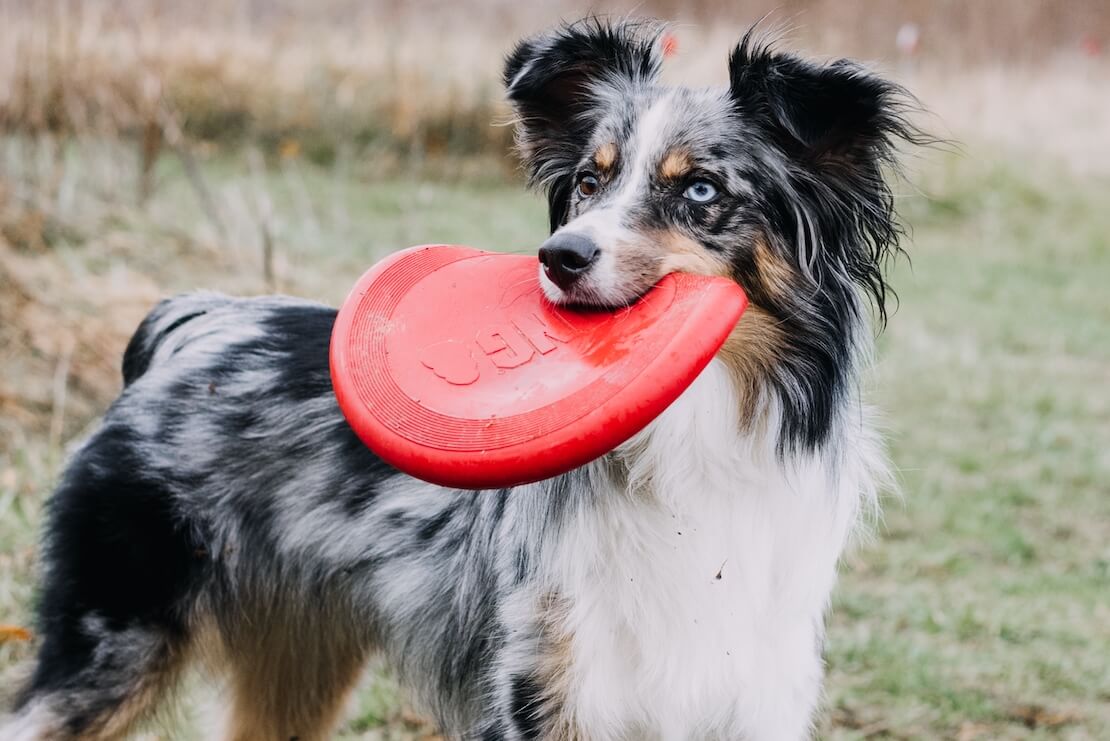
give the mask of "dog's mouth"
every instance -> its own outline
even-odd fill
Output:
[[[635,304],[651,291],[662,277],[652,282],[645,281],[643,285],[617,285],[600,287],[588,278],[566,287],[559,287],[546,276],[541,265],[540,272],[540,281],[545,297],[553,304],[562,308],[585,312],[601,312],[618,310]]]

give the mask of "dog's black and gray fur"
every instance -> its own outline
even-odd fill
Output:
[[[382,462],[354,436],[339,411],[329,379],[328,346],[335,310],[302,300],[193,294],[164,301],[142,322],[123,356],[124,389],[97,430],[73,456],[52,499],[43,549],[38,658],[2,737],[106,739],[125,734],[169,692],[183,668],[196,659],[227,677],[229,738],[303,740],[327,737],[368,657],[380,652],[448,736],[471,739],[796,738],[806,734],[820,684],[820,625],[828,589],[820,586],[796,614],[774,597],[809,576],[783,573],[757,609],[756,586],[729,596],[729,610],[770,615],[742,626],[798,626],[798,633],[752,634],[750,667],[683,653],[705,636],[662,628],[650,635],[652,651],[677,673],[641,671],[636,632],[665,617],[668,576],[649,571],[641,584],[614,572],[637,564],[592,556],[595,540],[612,539],[610,557],[650,528],[667,486],[680,491],[681,517],[729,520],[727,499],[697,500],[702,473],[720,464],[722,488],[759,469],[767,497],[808,486],[818,503],[848,497],[847,523],[820,507],[766,517],[768,573],[789,560],[782,550],[807,516],[817,532],[834,531],[829,552],[798,563],[821,559],[821,585],[873,484],[853,456],[865,442],[855,395],[858,360],[869,344],[867,296],[883,311],[887,291],[881,270],[899,235],[884,174],[896,140],[914,137],[902,116],[900,89],[845,61],[820,66],[745,39],[731,55],[729,89],[662,88],[658,36],[653,26],[590,20],[520,43],[506,61],[505,79],[528,172],[548,192],[554,241],[546,246],[544,284],[553,301],[617,305],[634,300],[670,269],[730,276],[746,289],[753,306],[719,357],[721,386],[702,380],[661,424],[694,431],[662,453],[645,436],[588,467],[536,485],[482,492],[444,490],[407,478]],[[655,707],[636,705],[635,691],[612,687],[610,707],[596,708],[573,687],[606,658],[584,655],[580,638],[627,598],[615,590],[585,599],[588,580],[634,583],[639,621],[614,622],[601,643],[633,680],[664,688]],[[751,667],[760,680],[733,687],[717,707],[661,707],[684,692],[679,676],[742,676]],[[705,403],[729,408],[728,435],[698,437],[699,415],[677,416],[717,388],[727,389]],[[730,576],[749,565],[730,560],[740,534],[722,540],[723,565],[713,549],[705,589],[730,589]],[[764,440],[771,460],[731,448]],[[581,594],[559,575],[585,568]],[[652,546],[638,545],[631,560],[653,563]]]

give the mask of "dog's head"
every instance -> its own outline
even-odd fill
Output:
[[[757,302],[773,303],[775,295],[817,289],[832,274],[857,280],[882,302],[884,288],[879,267],[896,233],[881,167],[889,159],[892,138],[909,133],[900,115],[899,89],[845,60],[821,66],[756,44],[750,34],[732,51],[728,89],[664,87],[657,83],[661,62],[658,26],[641,23],[610,24],[590,19],[520,43],[507,60],[503,79],[518,118],[518,145],[532,179],[547,189],[553,235],[541,248],[542,282],[552,301],[612,307],[633,301],[669,271],[721,274],[739,280]]]
[[[851,367],[852,346],[869,295],[884,320],[887,286],[882,272],[900,233],[884,171],[899,139],[917,140],[916,132],[903,116],[907,99],[900,88],[845,60],[820,65],[759,43],[749,31],[728,58],[729,85],[718,89],[661,86],[660,27],[645,23],[610,24],[592,18],[519,43],[507,60],[503,78],[517,118],[517,143],[532,182],[547,190],[552,235],[540,249],[540,278],[548,298],[557,303],[614,308],[635,301],[669,271],[722,275],[739,282],[753,305],[738,327],[747,344],[735,364],[754,392],[768,379],[783,403],[785,416],[799,420],[793,436],[811,442],[820,436]]]

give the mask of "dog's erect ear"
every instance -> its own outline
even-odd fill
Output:
[[[532,183],[546,186],[552,205],[552,229],[559,225],[569,188],[565,181],[573,178],[573,171],[596,124],[601,99],[606,91],[655,80],[660,68],[659,26],[644,22],[608,23],[598,19],[587,19],[552,32],[520,42],[506,60],[503,77],[507,95],[516,115],[517,144]]]
[[[906,97],[903,89],[874,75],[857,64],[845,59],[820,65],[787,53],[776,52],[754,40],[754,31],[749,31],[730,56],[729,65],[731,94],[745,119],[768,130],[788,155],[820,168],[844,165],[868,168],[888,160],[893,140],[914,138],[913,131],[903,117]]]
[[[917,108],[914,100],[902,87],[882,79],[847,59],[820,65],[756,42],[750,30],[729,58],[730,94],[741,120],[765,133],[796,167],[791,169],[781,197],[783,220],[798,237],[795,249],[799,265],[817,285],[830,286],[834,281],[816,274],[827,269],[831,277],[847,275],[873,297],[881,319],[885,322],[887,286],[882,272],[890,257],[899,251],[898,242],[901,233],[883,166],[896,168],[896,147],[904,142],[924,146],[934,142],[911,123],[907,114]]]

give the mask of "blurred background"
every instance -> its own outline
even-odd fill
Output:
[[[782,47],[821,57],[856,56],[905,84],[928,110],[917,123],[955,146],[906,153],[907,178],[896,187],[910,236],[893,280],[902,301],[881,341],[871,395],[884,410],[903,496],[889,498],[874,538],[848,558],[830,622],[827,655],[830,679],[820,727],[822,738],[1110,738],[1110,9],[1105,0],[778,0],[707,0],[525,4],[508,0],[243,0],[0,0],[0,623],[28,627],[41,510],[69,446],[82,438],[120,388],[119,359],[130,332],[158,297],[203,287],[242,294],[282,291],[337,304],[364,269],[392,249],[440,240],[527,253],[545,237],[545,205],[523,189],[498,80],[500,61],[517,37],[587,13],[651,16],[674,21],[665,77],[695,85],[724,83],[728,49],[754,21],[780,33]],[[371,671],[354,703],[341,738],[408,739],[432,736],[383,672]],[[209,689],[196,678],[177,716],[152,729],[151,738],[202,738]],[[33,645],[10,630],[0,636],[0,695]]]

